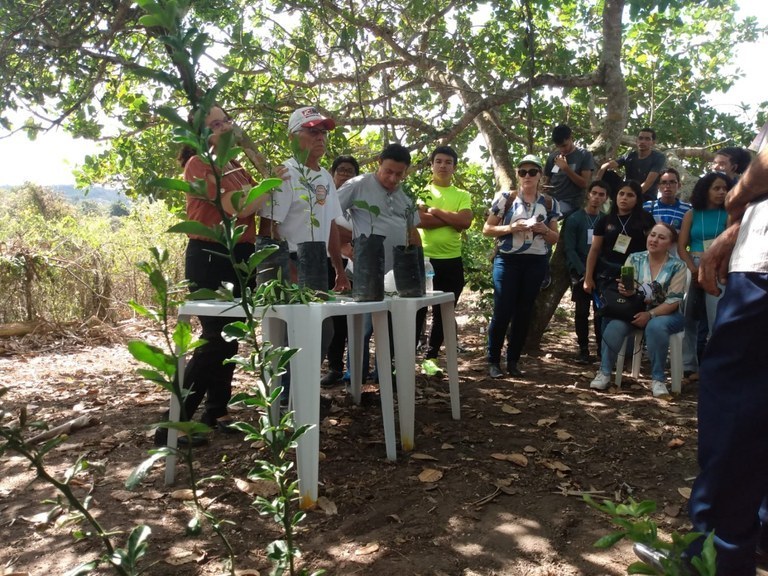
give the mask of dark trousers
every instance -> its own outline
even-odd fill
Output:
[[[207,340],[205,344],[195,349],[184,373],[184,388],[188,391],[182,407],[182,420],[190,420],[205,396],[206,412],[202,420],[209,424],[214,423],[216,419],[227,414],[227,406],[231,396],[231,387],[234,370],[234,364],[223,362],[237,353],[238,347],[237,341],[226,342],[221,334],[223,327],[233,320],[207,317],[200,317],[202,329],[201,338]],[[191,239],[187,246],[185,262],[185,276],[191,283],[191,290],[203,288],[216,289],[224,282],[232,282],[235,286],[235,293],[239,297],[239,289],[236,276],[227,255],[223,254],[224,247],[216,243]],[[255,251],[252,243],[243,243],[236,246],[235,254],[238,261],[246,260]]]
[[[575,306],[575,330],[579,349],[588,353],[589,347],[589,323],[590,307],[593,311],[593,324],[597,347],[599,354],[602,337],[602,318],[597,315],[597,308],[591,294],[585,292],[583,288],[583,281],[580,279],[572,278],[571,284],[572,300]]]
[[[433,289],[437,291],[450,292],[454,293],[454,305],[457,304],[465,285],[464,270],[462,257],[446,259],[438,259],[430,258],[430,262],[434,268]],[[439,306],[432,306],[432,325],[426,354],[426,358],[437,358],[439,350],[444,341],[443,323]],[[424,328],[427,312],[427,308],[423,308],[418,311],[416,320],[417,332],[417,341]]]
[[[714,530],[718,573],[729,576],[755,576],[755,551],[758,541],[768,542],[766,530],[761,534],[760,508],[768,492],[768,357],[766,353],[764,333],[768,322],[768,274],[752,273],[731,273],[728,278],[727,289],[718,305],[714,329],[700,368],[698,416],[698,456],[700,472],[694,484],[690,501],[689,512],[695,531],[708,533]],[[701,545],[701,539],[690,548],[690,553],[699,554]]]
[[[347,339],[348,333],[346,316],[332,316],[332,322],[333,334],[328,345],[327,354],[329,369],[335,371],[340,372],[344,372],[344,354],[347,344]],[[329,276],[329,290],[334,287],[336,273],[329,258],[328,264]],[[345,266],[347,261],[344,261]]]
[[[508,368],[517,364],[526,338],[533,311],[533,307],[547,269],[548,263],[546,255],[512,254],[499,254],[494,258],[493,267],[494,297],[494,309],[488,332],[488,361],[497,365],[500,361],[501,350],[508,327],[511,323],[507,346],[507,364]]]

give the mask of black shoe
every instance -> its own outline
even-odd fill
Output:
[[[520,378],[525,376],[525,372],[521,371],[517,366],[516,364],[510,364],[512,365],[508,365],[507,370],[508,375],[516,378]]]
[[[489,363],[488,369],[488,373],[490,377],[495,379],[504,377],[504,375],[498,363]]]
[[[592,359],[588,351],[589,350],[581,350],[578,354],[575,360],[577,364],[585,365],[591,363]]]
[[[341,371],[329,370],[329,372],[321,379],[320,383],[321,387],[330,387],[342,382],[344,375]]]
[[[225,434],[231,435],[238,434],[242,434],[242,432],[236,428],[232,426],[234,420],[230,418],[226,419],[218,419],[215,424],[214,429],[219,431]]]

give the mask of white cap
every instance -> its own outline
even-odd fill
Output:
[[[303,128],[307,128],[322,127],[328,130],[333,130],[336,125],[334,120],[321,115],[315,107],[309,106],[297,109],[291,115],[288,124],[288,129],[289,133],[294,133]]]

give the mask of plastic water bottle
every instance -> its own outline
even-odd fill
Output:
[[[433,279],[435,274],[434,269],[429,259],[430,258],[425,258],[424,264],[426,280],[426,292],[429,293],[433,291]]]

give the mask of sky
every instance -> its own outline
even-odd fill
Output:
[[[74,184],[73,168],[82,163],[86,155],[98,153],[105,145],[82,139],[74,139],[60,129],[40,136],[34,141],[30,141],[24,135],[18,134],[4,138],[0,135],[0,155],[4,169],[0,178],[0,185],[19,185],[28,181],[46,186]],[[768,39],[764,38],[760,43],[741,48],[737,57],[738,65],[745,74],[728,93],[711,97],[710,102],[715,106],[727,109],[744,102],[754,104],[766,99],[766,85],[763,59],[754,56],[758,54],[768,54]],[[739,0],[739,17],[756,16],[762,25],[768,24],[768,2],[764,0]]]

